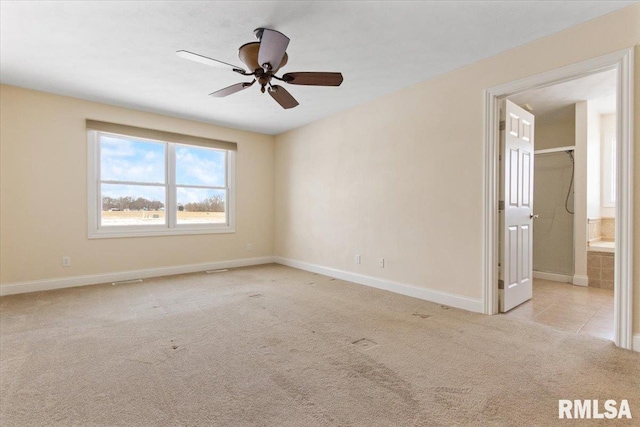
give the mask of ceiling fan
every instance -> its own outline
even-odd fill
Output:
[[[282,86],[271,84],[272,79],[295,85],[328,86],[340,86],[343,80],[342,74],[338,72],[297,72],[287,73],[279,77],[275,75],[280,68],[284,67],[288,60],[288,56],[286,52],[290,39],[280,32],[265,28],[259,28],[253,31],[258,41],[246,43],[239,48],[239,58],[245,64],[249,71],[241,67],[184,50],[180,50],[175,53],[180,57],[208,65],[228,67],[233,71],[245,76],[254,76],[253,81],[237,83],[209,94],[215,97],[225,97],[250,87],[257,81],[261,87],[261,93],[267,91],[276,102],[286,109],[292,108],[299,105],[295,98]]]

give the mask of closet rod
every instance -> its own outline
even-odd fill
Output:
[[[561,147],[546,149],[536,150],[535,149],[534,154],[540,154],[551,153],[567,151],[571,151],[575,150],[575,146],[563,146],[565,147]]]

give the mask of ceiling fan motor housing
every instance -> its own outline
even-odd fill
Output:
[[[255,72],[258,70],[263,70],[263,67],[259,63],[258,59],[258,55],[260,47],[260,42],[250,42],[245,44],[240,47],[238,55],[240,60],[247,66],[249,70]],[[288,60],[288,55],[285,53],[283,58],[278,68],[269,71],[274,74],[281,68],[285,66]]]

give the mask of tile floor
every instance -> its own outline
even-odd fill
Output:
[[[509,311],[506,315],[528,320],[550,326],[555,328],[598,337],[613,341],[614,321],[614,305],[613,290],[579,286],[539,279],[534,279],[533,288],[533,299]]]

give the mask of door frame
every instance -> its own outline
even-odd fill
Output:
[[[484,91],[484,156],[483,259],[483,312],[490,315],[498,313],[498,251],[499,247],[498,228],[499,174],[498,166],[499,144],[500,99],[530,90],[557,84],[611,69],[617,69],[617,131],[616,222],[615,280],[614,287],[614,341],[616,345],[626,349],[632,349],[633,329],[633,193],[634,168],[633,161],[634,79],[634,54],[633,47],[522,79],[489,88]]]

